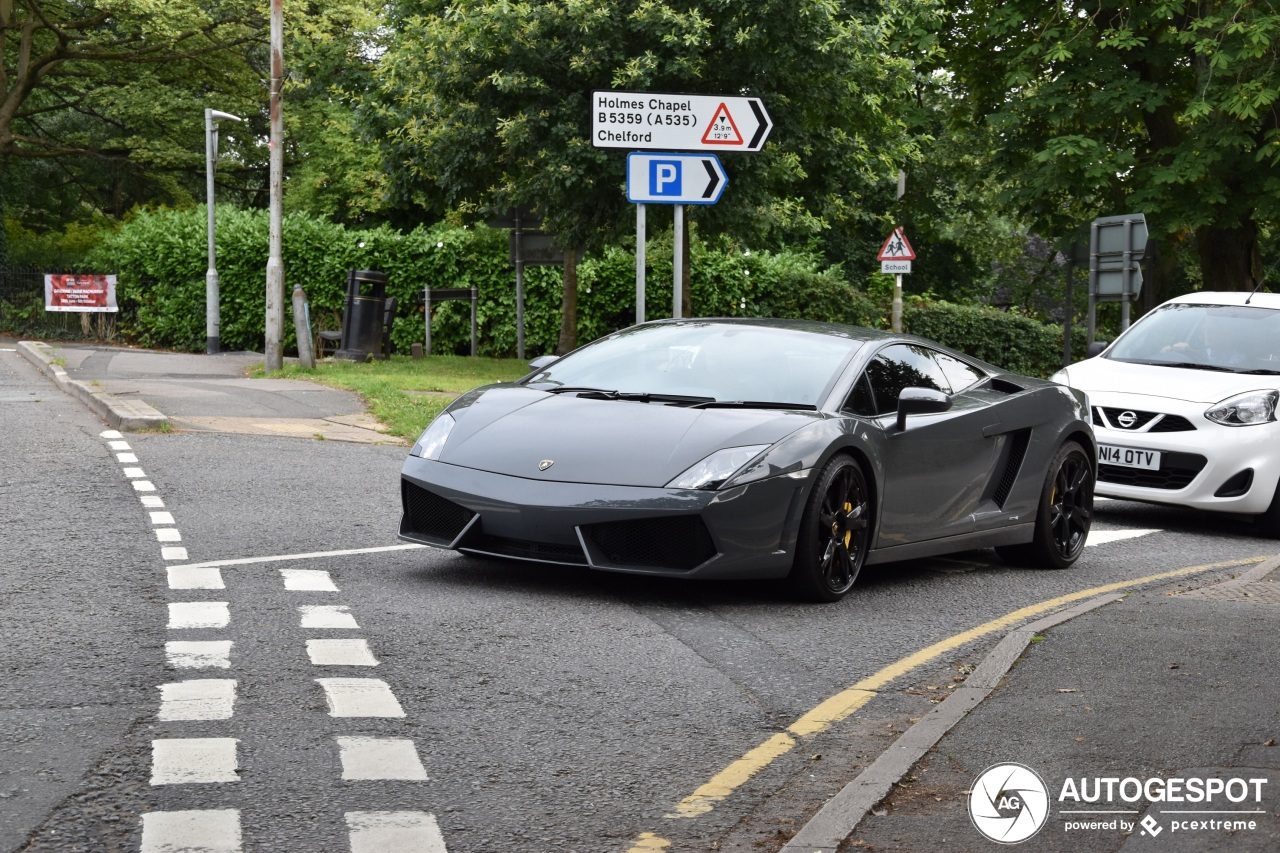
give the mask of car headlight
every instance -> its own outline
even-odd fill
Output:
[[[711,454],[689,468],[676,478],[667,484],[667,488],[686,489],[715,489],[770,445],[755,445],[722,449]]]
[[[445,412],[437,416],[418,439],[411,453],[422,458],[437,461],[451,431],[456,423],[455,417]]]
[[[1205,412],[1207,418],[1219,424],[1235,427],[1270,423],[1276,420],[1277,401],[1280,396],[1280,392],[1271,390],[1249,392],[1232,397],[1220,402]]]

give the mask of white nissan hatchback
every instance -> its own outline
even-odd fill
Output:
[[[1057,372],[1052,379],[1088,393],[1098,448],[1096,495],[1252,515],[1263,535],[1280,538],[1280,426],[1276,416],[1280,394],[1280,293],[1202,292],[1172,299],[1146,315],[1097,356]]]

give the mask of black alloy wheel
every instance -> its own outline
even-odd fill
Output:
[[[1061,446],[1050,464],[1039,501],[1033,541],[1025,545],[1003,546],[996,549],[1002,558],[1009,562],[1046,568],[1061,569],[1072,565],[1083,551],[1092,523],[1095,473],[1089,456],[1079,443],[1069,440]]]
[[[788,578],[794,591],[807,601],[837,602],[854,585],[869,550],[871,531],[869,492],[866,478],[860,465],[849,456],[835,456],[822,470],[810,495],[801,522],[794,565]]]

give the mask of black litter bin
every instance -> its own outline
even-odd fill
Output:
[[[333,356],[337,359],[365,362],[382,349],[382,330],[386,300],[387,275],[376,270],[351,270],[348,275],[346,304],[343,319],[341,347]]]

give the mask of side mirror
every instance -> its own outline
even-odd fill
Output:
[[[915,387],[909,387],[902,390],[898,398],[897,419],[896,425],[899,432],[906,429],[906,420],[909,415],[938,413],[948,411],[952,405],[952,401],[949,396],[938,390]]]
[[[1093,358],[1099,355],[1110,345],[1111,341],[1097,340],[1087,346],[1086,353],[1086,358]]]
[[[529,369],[534,372],[539,371],[553,363],[559,360],[559,356],[551,355],[544,355],[531,360],[528,364]]]

